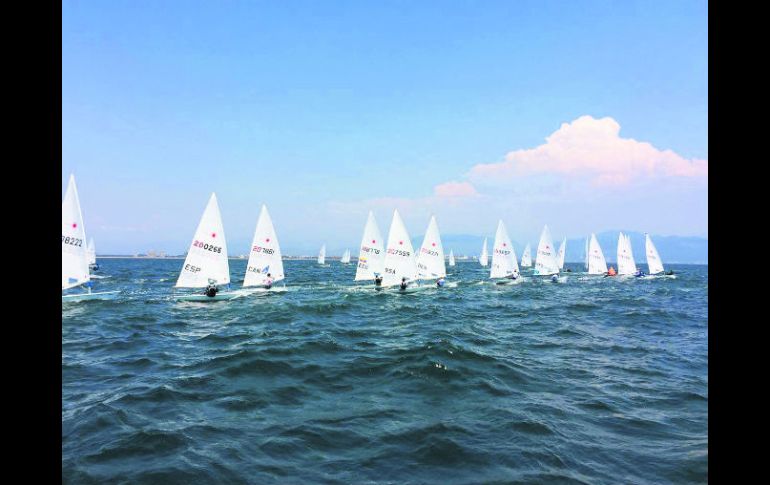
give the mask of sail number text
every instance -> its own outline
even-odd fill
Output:
[[[274,254],[275,250],[258,246],[253,246],[252,252],[257,252],[257,253],[261,252],[265,254]]]
[[[197,247],[202,249],[207,250],[212,252],[221,253],[222,248],[218,246],[210,245],[212,244],[205,243],[195,240],[193,243],[193,247]]]
[[[62,243],[67,244],[69,244],[78,247],[82,247],[83,240],[78,238],[71,237],[62,235]]]

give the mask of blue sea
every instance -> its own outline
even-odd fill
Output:
[[[62,306],[62,471],[64,484],[151,483],[163,484],[234,483],[474,484],[479,483],[562,483],[619,484],[706,483],[708,478],[708,266],[672,265],[677,278],[625,279],[581,275],[582,264],[566,264],[574,271],[559,283],[530,277],[519,285],[499,286],[487,282],[488,270],[473,262],[459,262],[447,278],[458,286],[406,294],[379,292],[353,282],[355,266],[332,261],[324,268],[311,261],[285,261],[287,291],[224,302],[182,303],[171,298],[182,260],[101,259],[95,290],[122,290],[117,300],[68,303]],[[246,261],[230,260],[234,288],[240,287]]]

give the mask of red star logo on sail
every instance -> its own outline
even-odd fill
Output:
[[[436,244],[437,243],[432,243],[432,247],[433,245],[435,248]]]
[[[270,242],[270,238],[266,238],[265,240],[268,244]]]
[[[372,240],[372,244],[375,244],[376,242],[376,240]]]
[[[212,233],[211,236],[212,238],[216,238],[216,233]]]
[[[403,245],[403,241],[399,241],[399,245]]]
[[[72,226],[72,228],[77,228],[77,223],[73,223]]]

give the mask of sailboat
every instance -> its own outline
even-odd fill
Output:
[[[384,275],[383,275],[382,287],[401,285],[402,278],[406,278],[406,280],[409,285],[406,291],[412,291],[418,288],[418,273],[417,262],[411,241],[406,228],[397,210],[395,210],[390,228],[383,266]]]
[[[354,281],[373,280],[375,276],[382,275],[385,253],[381,233],[372,212],[370,211],[366,222],[359,251],[358,262]]]
[[[216,196],[213,192],[199,222],[175,287],[180,288],[205,288],[211,285],[229,285],[230,279],[226,241]],[[238,295],[233,292],[220,292],[211,298],[203,293],[177,295],[176,299],[188,301],[207,301],[228,300]]]
[[[266,282],[269,276],[273,283],[280,281],[285,278],[279,242],[270,216],[266,206],[262,205],[255,231],[243,284],[243,288],[257,287],[247,293],[274,291],[284,291],[286,287],[274,288],[265,288]]]
[[[87,249],[89,268],[91,270],[98,270],[99,267],[96,261],[96,256],[95,245],[92,237],[89,241]]]
[[[452,249],[450,252],[448,258],[448,266],[453,267],[455,266],[455,260]]]
[[[659,254],[650,237],[649,234],[645,233],[646,240],[645,243],[645,251],[647,259],[648,269],[649,274],[653,275],[664,272],[664,269]]]
[[[69,302],[100,299],[114,299],[120,291],[93,292],[91,288],[91,276],[89,272],[89,257],[85,244],[86,238],[82,214],[74,176],[70,175],[68,185],[62,205],[62,291],[83,285],[87,288],[87,293],[76,293],[62,294],[62,302]]]
[[[521,267],[523,268],[530,267],[532,266],[531,255],[531,248],[529,243],[528,243],[525,248],[522,255],[521,262]]]
[[[490,279],[497,279],[496,283],[500,285],[507,284],[512,284],[516,279],[520,279],[516,255],[514,249],[502,220],[499,220],[494,242],[493,249],[490,275]]]
[[[343,255],[340,260],[341,263],[344,264],[349,264],[350,262],[351,254],[349,249],[346,249]]]
[[[597,275],[603,275],[607,273],[607,264],[601,248],[594,233],[591,233],[590,240],[588,247],[587,260],[587,268],[588,274]]]
[[[636,274],[637,270],[631,247],[630,238],[621,232],[619,235],[617,250],[618,275],[632,275]]]
[[[487,239],[485,236],[484,240],[481,253],[479,257],[479,262],[482,267],[486,267],[488,263]]]
[[[585,243],[585,253],[584,266],[586,271],[590,270],[589,269],[589,254],[590,256],[589,243],[590,239],[595,237],[592,232],[592,234],[591,238],[586,238]]]
[[[565,235],[557,253],[557,258],[558,268],[563,271],[565,259],[566,245],[567,239]]]
[[[319,252],[318,258],[317,259],[317,263],[320,265],[325,265],[325,261],[326,249],[325,244],[323,244]]]
[[[557,275],[559,272],[559,268],[550,232],[546,224],[541,234],[537,250],[534,274],[540,276],[544,276]]]
[[[434,216],[431,216],[417,260],[418,276],[422,279],[438,279],[446,277],[446,272],[443,248],[440,237],[440,233]]]

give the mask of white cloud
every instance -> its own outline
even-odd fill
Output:
[[[546,138],[546,143],[531,149],[521,149],[507,153],[504,162],[474,165],[468,175],[471,181],[482,183],[498,184],[504,181],[537,173],[552,173],[570,177],[588,177],[597,185],[625,185],[638,178],[685,177],[708,177],[708,161],[699,159],[687,159],[670,150],[659,150],[649,143],[621,137],[619,124],[611,117],[598,119],[585,115],[569,123],[563,123],[559,129]]]

